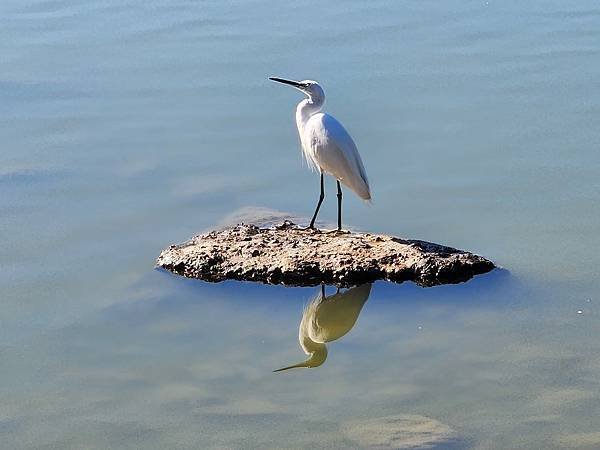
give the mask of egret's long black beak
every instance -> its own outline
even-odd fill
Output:
[[[301,88],[306,87],[301,83],[293,80],[289,80],[277,77],[269,77],[270,80],[285,84],[287,84],[297,88]]]

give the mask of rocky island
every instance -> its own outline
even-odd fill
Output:
[[[157,266],[182,276],[213,282],[229,280],[255,281],[270,284],[281,284],[293,286],[312,286],[320,283],[333,284],[344,287],[379,280],[397,282],[412,281],[423,286],[464,282],[476,275],[491,271],[495,266],[492,262],[480,256],[464,251],[441,245],[418,240],[409,240],[387,235],[358,232],[329,232],[302,228],[287,220],[280,224],[266,228],[246,224],[242,224],[196,236],[183,244],[173,245],[162,251],[156,262]]]

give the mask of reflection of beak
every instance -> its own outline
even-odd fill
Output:
[[[322,347],[310,354],[308,358],[304,361],[290,366],[275,370],[273,372],[278,372],[287,370],[295,368],[314,368],[322,365],[325,361],[328,353],[325,344],[320,344]]]
[[[277,77],[269,77],[270,80],[285,84],[287,84],[299,89],[306,87],[305,85],[299,82],[293,80],[289,80]]]
[[[275,370],[272,372],[279,372],[284,371],[295,368],[307,368],[311,367],[310,363],[310,359],[294,365],[293,365]]]

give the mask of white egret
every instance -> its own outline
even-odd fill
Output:
[[[324,173],[332,175],[337,180],[338,214],[338,231],[342,230],[341,221],[342,193],[340,182],[349,188],[364,200],[371,200],[371,194],[368,179],[360,155],[352,138],[339,121],[329,114],[321,112],[325,101],[325,94],[318,82],[310,80],[296,81],[275,77],[269,77],[270,80],[289,85],[303,92],[307,97],[298,104],[296,110],[296,122],[304,156],[310,167],[320,171],[320,194],[316,209],[310,223],[309,228],[313,229],[316,218],[324,198]]]
[[[299,343],[303,350],[309,357],[303,362],[276,370],[275,372],[296,368],[313,368],[322,365],[326,359],[328,353],[325,343],[339,339],[350,331],[355,324],[362,309],[370,294],[372,283],[367,283],[329,296],[325,296],[325,288],[322,284],[321,291],[304,310],[299,329]]]

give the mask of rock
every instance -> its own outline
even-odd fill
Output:
[[[401,415],[382,417],[363,421],[357,420],[344,424],[341,428],[347,437],[359,444],[360,448],[377,449],[443,449],[465,448],[464,443],[459,440],[457,433],[448,426],[434,419],[418,415],[401,414]]]
[[[281,225],[265,228],[244,224],[196,236],[186,243],[171,246],[161,252],[156,266],[186,277],[212,282],[220,282],[228,279],[300,286],[312,286],[321,283],[351,286],[381,279],[396,282],[412,281],[423,286],[429,286],[467,281],[475,275],[488,272],[495,267],[493,263],[480,256],[453,248],[418,240],[407,240],[391,236],[354,232],[326,232],[301,228],[290,221],[284,221]]]

